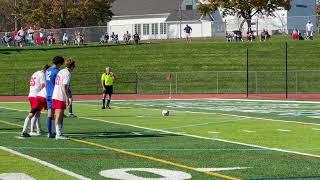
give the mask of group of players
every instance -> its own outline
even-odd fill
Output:
[[[47,122],[48,138],[63,139],[69,139],[63,135],[62,130],[63,125],[64,111],[68,106],[69,110],[69,117],[77,117],[73,114],[72,107],[72,95],[70,87],[71,74],[75,67],[75,62],[73,59],[69,59],[65,62],[64,58],[60,56],[55,56],[52,61],[52,66],[44,65],[41,70],[34,73],[31,77],[30,82],[29,99],[31,110],[24,122],[23,131],[22,129],[21,137],[40,136],[42,131],[41,128],[40,118],[42,110],[47,110]],[[113,84],[115,77],[110,67],[106,67],[106,72],[101,75],[101,83],[103,91],[102,104],[102,109],[111,109],[110,106],[111,96],[113,93]],[[55,119],[55,129],[56,133],[53,133],[52,128],[52,120]],[[30,133],[26,132],[31,122]],[[66,65],[64,69],[60,70],[62,65]],[[36,124],[36,132],[34,132],[34,127]],[[107,97],[107,103],[105,102]]]
[[[65,64],[64,58],[60,56],[53,57],[53,64],[50,68],[49,65],[42,66],[42,69],[34,73],[30,80],[29,103],[30,101],[31,110],[27,117],[26,117],[21,135],[22,137],[26,137],[37,136],[41,134],[41,129],[40,116],[42,110],[47,109],[48,113],[47,122],[48,138],[67,139],[62,132],[64,111],[69,105],[69,114],[74,116],[72,112],[72,96],[70,88],[71,73],[72,73],[75,67],[75,61],[72,59],[68,59]],[[53,117],[54,115],[56,133],[52,133],[52,123]],[[31,123],[31,130],[30,135],[27,131],[30,123]],[[63,70],[59,70],[62,65],[66,66]],[[34,132],[34,125],[36,125],[36,132]]]

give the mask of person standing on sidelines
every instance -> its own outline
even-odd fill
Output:
[[[59,72],[56,77],[54,89],[52,97],[52,107],[54,111],[55,115],[55,120],[56,134],[55,138],[58,140],[59,139],[69,139],[64,136],[63,137],[62,128],[62,121],[64,113],[65,108],[70,105],[70,100],[69,102],[70,97],[68,94],[68,89],[70,85],[71,78],[71,74],[73,71],[75,67],[75,61],[72,59],[68,59],[66,63],[66,68],[60,71]]]
[[[73,104],[72,106],[73,102],[73,98],[71,90],[71,86],[69,84],[67,94],[69,98],[69,103],[70,103],[68,107],[69,114],[68,117],[73,118],[77,117],[73,112]]]
[[[309,40],[313,40],[313,27],[314,27],[311,21],[310,22],[310,19],[306,25],[306,35]]]
[[[53,64],[46,72],[46,83],[47,101],[47,105],[48,113],[47,122],[48,138],[54,138],[55,136],[52,132],[52,122],[53,118],[52,105],[52,101],[53,89],[54,91],[56,77],[58,73],[61,70],[59,69],[64,63],[64,58],[60,56],[57,56],[52,59]]]
[[[113,93],[113,83],[115,79],[115,77],[110,67],[106,67],[106,72],[102,74],[101,79],[101,83],[103,90],[102,105],[102,109],[107,109],[105,108],[111,109],[110,107],[111,97]],[[107,101],[107,105],[105,105],[106,96],[108,95]]]
[[[41,70],[34,73],[31,77],[30,82],[30,86],[29,95],[28,95],[30,103],[31,109],[30,113],[29,113],[24,122],[23,131],[22,129],[21,137],[30,137],[30,134],[32,135],[41,135],[33,132],[33,125],[36,119],[36,118],[41,110],[41,108],[37,99],[38,94],[45,88],[45,80],[44,73],[48,68],[50,66],[46,65],[41,69]],[[32,121],[34,122],[31,122],[31,132],[29,135],[27,132],[27,129],[31,120]],[[40,127],[38,126],[39,128],[37,129],[38,133],[40,133]]]
[[[192,28],[187,24],[185,28],[184,29],[186,37],[186,39],[187,43],[191,43],[192,39],[191,38]]]

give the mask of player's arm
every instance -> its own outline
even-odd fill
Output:
[[[69,101],[69,97],[67,91],[68,93],[68,84],[70,84],[70,74],[68,75],[63,79],[62,84],[62,91],[63,95],[66,100],[66,104],[68,107],[70,103]]]
[[[115,80],[115,76],[113,72],[110,72],[111,77],[114,81]]]

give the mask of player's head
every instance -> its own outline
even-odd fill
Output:
[[[73,71],[75,67],[75,63],[76,63],[74,59],[71,58],[66,61],[66,66],[69,70],[71,73]]]
[[[50,67],[48,64],[46,64],[40,69],[44,72]]]
[[[106,69],[105,69],[107,74],[109,74],[111,72],[111,68],[108,66],[107,65]]]
[[[55,56],[52,61],[52,62],[56,67],[61,68],[59,67],[63,65],[65,61],[63,57],[59,56]]]

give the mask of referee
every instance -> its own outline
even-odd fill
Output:
[[[102,104],[103,104],[102,109],[111,109],[109,105],[110,105],[111,97],[111,96],[113,93],[113,83],[115,79],[115,77],[110,67],[106,67],[106,72],[102,74],[101,79],[101,84],[103,89],[103,93]],[[107,105],[105,105],[106,96],[108,95],[107,100]]]

